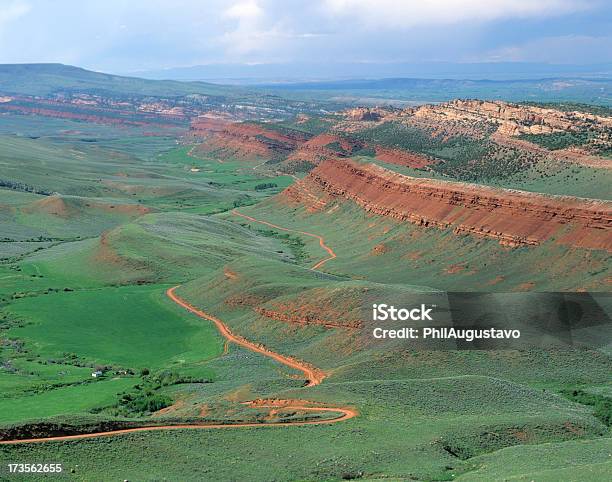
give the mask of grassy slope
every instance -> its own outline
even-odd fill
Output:
[[[130,378],[117,379],[101,381],[95,383],[70,386],[65,387],[17,398],[0,399],[0,423],[5,424],[28,420],[32,421],[60,415],[73,416],[83,413],[87,413],[90,409],[114,403],[119,393],[133,386],[137,382]]]
[[[104,364],[119,368],[177,369],[182,375],[211,378],[215,373],[203,366],[223,350],[217,334],[211,326],[185,313],[164,297],[165,285],[113,287],[145,278],[177,282],[214,271],[229,259],[250,251],[277,255],[284,249],[279,240],[256,237],[238,226],[189,213],[188,197],[198,206],[208,203],[212,210],[229,208],[248,191],[255,199],[268,194],[252,192],[252,186],[267,179],[249,167],[211,163],[210,178],[188,172],[192,165],[205,162],[188,156],[186,148],[176,148],[172,138],[140,138],[138,129],[127,129],[56,120],[40,122],[39,118],[15,116],[4,122],[0,161],[7,169],[3,174],[22,185],[62,193],[49,210],[44,205],[50,197],[17,190],[1,190],[0,223],[7,238],[2,245],[8,258],[0,267],[0,330],[17,344],[1,347],[0,360],[9,364],[0,373],[0,385],[4,390],[10,421],[61,414],[70,409],[71,392],[84,401],[73,409],[82,413],[116,399],[115,383],[88,384],[93,365]],[[158,213],[139,218],[110,209],[138,202],[155,211],[184,208],[185,213]],[[40,398],[41,412],[16,409],[23,397],[31,398],[30,408]],[[120,381],[123,388],[139,380]],[[39,237],[54,236],[52,241],[38,241]],[[79,367],[67,354],[75,354]],[[106,230],[105,241],[98,236]],[[18,132],[31,137],[15,136]],[[288,259],[293,255],[285,248]],[[109,313],[114,324],[109,326]]]
[[[482,259],[493,256],[508,273],[508,280],[494,289],[509,289],[530,278],[507,267],[515,260],[494,243],[457,243],[450,235],[402,231],[384,220],[357,231],[355,223],[367,226],[370,220],[355,208],[345,207],[334,217],[299,212],[284,214],[272,204],[240,209],[280,223],[323,234],[339,256],[324,268],[341,277],[307,270],[322,254],[317,242],[306,238],[301,250],[261,230],[263,226],[241,227],[242,220],[201,217],[189,212],[191,203],[231,203],[235,192],[252,194],[246,173],[220,168],[210,160],[187,159],[184,149],[146,157],[120,150],[117,143],[102,148],[122,153],[122,166],[130,169],[128,181],[86,156],[80,167],[112,181],[112,196],[130,199],[135,185],[144,203],[161,211],[119,225],[108,233],[109,247],[121,260],[99,259],[100,239],[67,242],[0,267],[0,294],[9,301],[3,312],[19,314],[35,322],[21,327],[13,315],[1,322],[32,351],[22,356],[7,350],[15,365],[36,373],[5,375],[0,379],[18,398],[5,402],[16,420],[29,417],[15,408],[21,390],[40,387],[40,417],[66,413],[66,405],[59,400],[62,391],[79,394],[80,413],[112,401],[114,395],[140,379],[129,377],[116,382],[126,384],[118,388],[110,380],[49,390],[39,385],[90,379],[88,371],[65,363],[41,365],[35,355],[54,357],[70,344],[79,357],[92,361],[152,368],[179,368],[181,375],[213,377],[214,382],[181,384],[160,389],[184,404],[179,414],[194,416],[205,404],[214,418],[242,413],[237,401],[262,397],[298,398],[358,406],[360,416],[343,424],[282,429],[274,428],[194,432],[184,431],[129,435],[116,438],[0,448],[0,460],[61,460],[77,481],[104,478],[153,479],[162,476],[184,480],[247,478],[253,480],[334,479],[349,476],[449,479],[471,470],[481,471],[480,456],[521,465],[499,448],[520,444],[525,454],[547,442],[591,437],[594,448],[608,431],[591,413],[590,408],[570,402],[553,392],[566,385],[603,384],[609,379],[609,359],[597,352],[555,352],[497,353],[459,352],[415,354],[403,349],[356,349],[342,330],[294,326],[256,316],[247,294],[264,303],[300,301],[322,305],[348,298],[363,289],[418,290],[417,284],[444,287],[485,285],[493,276]],[[292,372],[262,357],[231,346],[227,356],[206,361],[221,348],[209,324],[170,305],[163,297],[163,285],[111,288],[108,284],[133,283],[137,280],[182,282],[199,277],[180,290],[191,302],[222,316],[236,331],[284,353],[299,355],[332,371],[321,386],[306,390]],[[588,461],[594,481],[604,452],[575,448],[577,454],[593,452]],[[458,256],[470,263],[467,270],[451,276],[442,273]],[[380,241],[390,242],[390,252],[383,258],[369,255],[372,247]],[[415,251],[432,249],[412,261],[401,258],[408,242]],[[565,477],[576,477],[588,470],[583,466],[575,470],[559,467]],[[82,291],[42,294],[50,287],[66,286]],[[578,263],[568,282],[579,282],[585,267]],[[186,168],[193,163],[214,172],[192,174]],[[123,342],[139,343],[141,350],[120,349]],[[12,300],[15,290],[37,296]],[[111,329],[117,330],[119,343],[110,343]],[[77,183],[61,180],[67,186],[82,186],[85,176]],[[106,302],[95,309],[99,294]],[[351,232],[354,242],[346,243],[346,234]],[[207,185],[209,179],[221,185]]]
[[[610,199],[610,185],[612,174],[609,169],[589,167],[554,159],[553,151],[546,155],[546,149],[534,152],[498,143],[493,135],[498,125],[482,121],[467,128],[466,123],[455,125],[452,121],[439,123],[440,132],[435,131],[431,126],[411,125],[409,117],[406,123],[390,121],[360,130],[350,135],[366,143],[385,146],[422,154],[441,161],[424,169],[414,169],[385,163],[370,156],[361,158],[367,162],[375,162],[385,167],[411,176],[453,179],[475,183],[545,193],[604,199]],[[607,151],[601,146],[592,151],[605,157]],[[606,140],[606,130],[600,127],[596,135]],[[466,129],[474,131],[469,135],[461,131]],[[573,146],[582,147],[579,142]]]
[[[133,369],[171,367],[208,359],[220,354],[222,350],[220,339],[213,327],[186,318],[183,312],[165,297],[165,286],[152,286],[108,288],[64,293],[56,293],[43,296],[23,298],[10,306],[9,311],[15,316],[29,321],[26,326],[8,331],[7,335],[25,341],[26,346],[33,346],[37,354],[44,358],[61,357],[64,352],[74,353],[97,364],[114,364]],[[108,312],[114,314],[109,318]]]
[[[4,333],[8,339],[20,341],[23,345],[14,353],[4,353],[11,361],[14,373],[0,375],[0,384],[5,390],[0,402],[3,422],[14,422],[65,414],[83,414],[94,408],[116,403],[118,393],[138,383],[138,378],[127,376],[115,381],[111,379],[90,383],[92,366],[102,365],[139,372],[143,367],[151,370],[172,369],[184,374],[202,375],[201,364],[219,355],[223,347],[220,337],[212,326],[188,316],[164,296],[165,286],[132,286],[60,293],[23,298],[9,307],[4,313],[8,320],[19,320]]]
[[[513,438],[522,430],[534,436],[533,442],[564,436],[563,422],[569,419],[578,426],[585,412],[560,399],[528,392],[513,385],[485,378],[462,378],[398,383],[369,382],[340,385],[322,385],[309,394],[311,398],[344,400],[358,404],[361,414],[359,418],[337,425],[280,429],[274,428],[193,432],[185,431],[130,435],[108,440],[11,447],[10,455],[19,458],[40,458],[52,451],[70,468],[78,464],[75,476],[78,480],[103,476],[149,479],[158,474],[184,480],[200,480],[207,477],[222,480],[245,478],[252,480],[310,480],[314,479],[335,480],[351,475],[385,476],[447,480],[473,467],[449,454],[443,447],[459,438],[471,445],[477,439],[475,430],[496,430],[510,426],[503,435]],[[290,396],[303,396],[302,390],[285,392]],[[489,394],[484,406],[480,394]],[[436,417],[425,415],[435,408]],[[101,451],[105,458],[90,456]],[[554,416],[546,415],[546,411],[557,412]]]
[[[556,195],[565,195],[598,199],[612,200],[612,194],[609,187],[612,182],[612,172],[607,169],[602,169],[557,162],[550,160],[543,160],[519,173],[500,179],[490,179],[481,183],[485,185],[491,185],[509,189],[514,189]],[[410,176],[448,180],[448,178],[434,171],[427,171],[389,164],[371,157],[363,157],[357,159],[363,162],[373,162],[387,169]]]
[[[307,226],[310,231],[323,235],[339,256],[326,264],[325,271],[337,274],[349,274],[354,277],[377,282],[404,283],[429,286],[437,289],[461,291],[508,291],[522,290],[525,283],[533,283],[533,288],[538,291],[571,290],[582,288],[601,291],[607,271],[608,255],[602,251],[581,252],[550,242],[536,248],[507,249],[496,241],[469,236],[458,236],[449,231],[433,228],[425,229],[406,223],[368,214],[352,202],[341,203],[338,208],[328,205],[325,212],[312,213],[301,207],[288,206],[273,199],[253,207],[243,208],[243,212],[262,219],[299,230]],[[305,240],[309,252],[314,258],[320,251],[315,240]],[[383,253],[373,251],[375,246],[384,246]],[[553,266],[549,262],[551,256],[558,260]]]
[[[108,92],[119,95],[164,96],[171,97],[192,94],[212,95],[233,94],[241,91],[241,89],[200,82],[157,81],[99,73],[75,67],[59,64],[5,64],[0,66],[0,82],[3,92],[8,93],[45,96],[60,90],[70,90],[95,93]]]
[[[605,480],[612,468],[609,459],[612,448],[612,439],[606,438],[595,440],[570,441],[558,443],[547,443],[532,447],[519,446],[507,448],[494,453],[477,457],[471,461],[477,469],[464,476],[456,479],[470,481],[509,480],[567,481],[594,480]]]

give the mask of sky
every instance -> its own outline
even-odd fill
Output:
[[[208,64],[242,64],[246,65],[350,62],[371,65],[393,63],[452,62],[528,62],[564,64],[612,63],[612,0],[225,0],[0,0],[0,63],[59,62],[112,73],[130,73]]]

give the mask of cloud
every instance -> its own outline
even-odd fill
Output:
[[[612,36],[568,35],[560,36],[544,37],[513,45],[505,46],[484,54],[482,58],[472,60],[496,61],[517,62],[538,62],[562,64],[567,63],[579,63],[585,59],[591,62],[596,58],[598,63],[612,62]]]
[[[368,27],[407,28],[428,25],[438,25],[459,24],[463,22],[476,21],[480,22],[511,18],[528,18],[564,14],[589,8],[596,2],[585,0],[421,0],[417,1],[385,0],[323,0],[323,6],[328,15],[336,17],[353,17]]]
[[[223,11],[222,17],[230,22],[231,26],[219,39],[229,57],[252,61],[254,56],[261,55],[269,56],[289,51],[292,45],[297,41],[323,37],[323,33],[304,31],[295,31],[295,10],[269,1],[246,0],[235,3]]]
[[[0,0],[0,62],[27,62],[56,61],[111,71],[130,71],[214,63],[328,62],[333,63],[350,61],[387,62],[453,61],[474,58],[560,58],[567,54],[569,61],[587,62],[610,57],[600,45],[609,45],[596,38],[609,36],[609,20],[612,9],[611,0],[193,0],[53,0]],[[536,43],[538,39],[560,37],[555,41]],[[573,42],[584,47],[572,48]]]
[[[224,45],[226,51],[232,55],[236,55],[241,56],[250,54],[266,48],[266,34],[270,33],[272,27],[266,25],[266,19],[265,12],[255,0],[249,0],[236,3],[223,11],[222,17],[229,20],[233,28],[228,29],[220,38],[220,43]]]
[[[31,8],[29,4],[19,0],[13,1],[8,0],[3,3],[0,7],[0,28],[7,24],[12,22],[17,19],[23,16],[29,12]]]
[[[229,18],[237,19],[243,21],[251,21],[255,20],[259,18],[263,15],[263,11],[261,7],[253,0],[238,3],[225,10],[224,15]]]

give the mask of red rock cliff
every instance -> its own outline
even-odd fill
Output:
[[[204,153],[214,152],[222,158],[224,153],[229,157],[241,159],[247,159],[272,158],[278,155],[285,156],[307,140],[306,137],[294,132],[286,134],[255,124],[238,122],[231,122],[224,119],[214,118],[199,118],[192,123],[190,133],[194,137],[203,141],[198,150]]]
[[[372,164],[361,164],[348,160],[333,160],[321,164],[304,179],[284,192],[285,198],[313,205],[312,196],[317,194],[319,208],[325,202],[340,198],[354,201],[368,212],[427,227],[451,229],[457,234],[468,234],[497,239],[502,244],[514,247],[536,245],[551,239],[563,244],[583,248],[612,250],[612,202],[569,197],[551,196],[513,190],[500,189],[464,183],[415,178],[398,174]]]

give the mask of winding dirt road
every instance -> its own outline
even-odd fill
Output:
[[[256,423],[247,422],[241,423],[215,424],[211,423],[147,426],[101,432],[72,435],[36,438],[0,441],[0,445],[14,445],[18,444],[57,441],[68,441],[112,436],[140,432],[185,429],[212,429],[247,428],[333,424],[356,417],[358,413],[355,409],[344,407],[334,407],[295,405],[284,407],[273,404],[259,404],[259,408],[272,408],[278,410],[286,409],[315,412],[327,412],[338,413],[337,417],[326,419],[299,421]],[[306,380],[305,386],[310,387],[320,384],[326,375],[323,371],[303,361],[284,355],[275,352],[233,333],[230,329],[222,320],[195,307],[179,296],[175,292],[179,285],[166,290],[167,296],[174,302],[194,314],[215,324],[220,333],[226,338],[225,347],[228,342],[235,343],[247,349],[273,359],[289,367],[302,372]],[[250,221],[264,224],[279,230],[293,232],[318,239],[321,247],[330,255],[317,263],[310,269],[315,270],[321,267],[326,262],[336,257],[332,249],[325,244],[323,237],[315,234],[281,227],[265,221],[258,220],[234,210],[233,213]]]
[[[309,269],[316,270],[322,267],[327,262],[337,257],[336,253],[326,244],[323,237],[313,233],[291,229],[279,226],[266,221],[260,220],[242,213],[235,209],[231,213],[237,216],[239,216],[249,221],[259,223],[273,228],[279,230],[287,232],[292,232],[314,238],[318,240],[320,247],[324,249],[329,255],[329,256],[319,261]]]
[[[322,371],[304,362],[275,352],[235,334],[229,329],[225,323],[218,318],[203,311],[197,308],[178,296],[175,292],[178,286],[166,290],[167,296],[173,301],[184,308],[202,318],[213,322],[221,334],[229,341],[235,343],[244,347],[251,351],[256,352],[273,359],[291,368],[295,369],[304,373],[307,382],[305,386],[314,386],[320,384],[325,375]]]
[[[42,442],[59,441],[68,441],[104,437],[133,433],[166,430],[193,429],[212,429],[251,428],[290,426],[317,425],[329,424],[344,421],[357,416],[359,414],[354,410],[349,408],[315,407],[291,405],[286,409],[295,410],[319,412],[328,412],[339,413],[338,417],[326,419],[285,422],[277,422],[255,423],[250,422],[242,423],[214,424],[193,424],[167,425],[140,427],[93,433],[51,437],[0,441],[0,444],[11,445]],[[259,405],[260,408],[280,408],[275,405]]]
[[[9,445],[54,441],[67,441],[110,436],[149,431],[188,429],[216,429],[275,426],[296,426],[329,424],[344,421],[357,416],[357,411],[352,408],[296,405],[285,407],[272,404],[258,404],[259,408],[287,409],[314,412],[327,412],[338,413],[337,417],[326,419],[299,421],[283,422],[253,423],[248,422],[240,423],[215,424],[211,423],[150,426],[74,435],[0,441],[0,444]],[[220,319],[205,312],[195,307],[177,295],[174,291],[180,286],[175,286],[166,291],[167,296],[181,307],[202,318],[213,322],[226,340],[273,359],[291,368],[303,372],[307,382],[305,386],[314,386],[320,384],[325,375],[322,371],[304,362],[272,351],[233,333]]]

